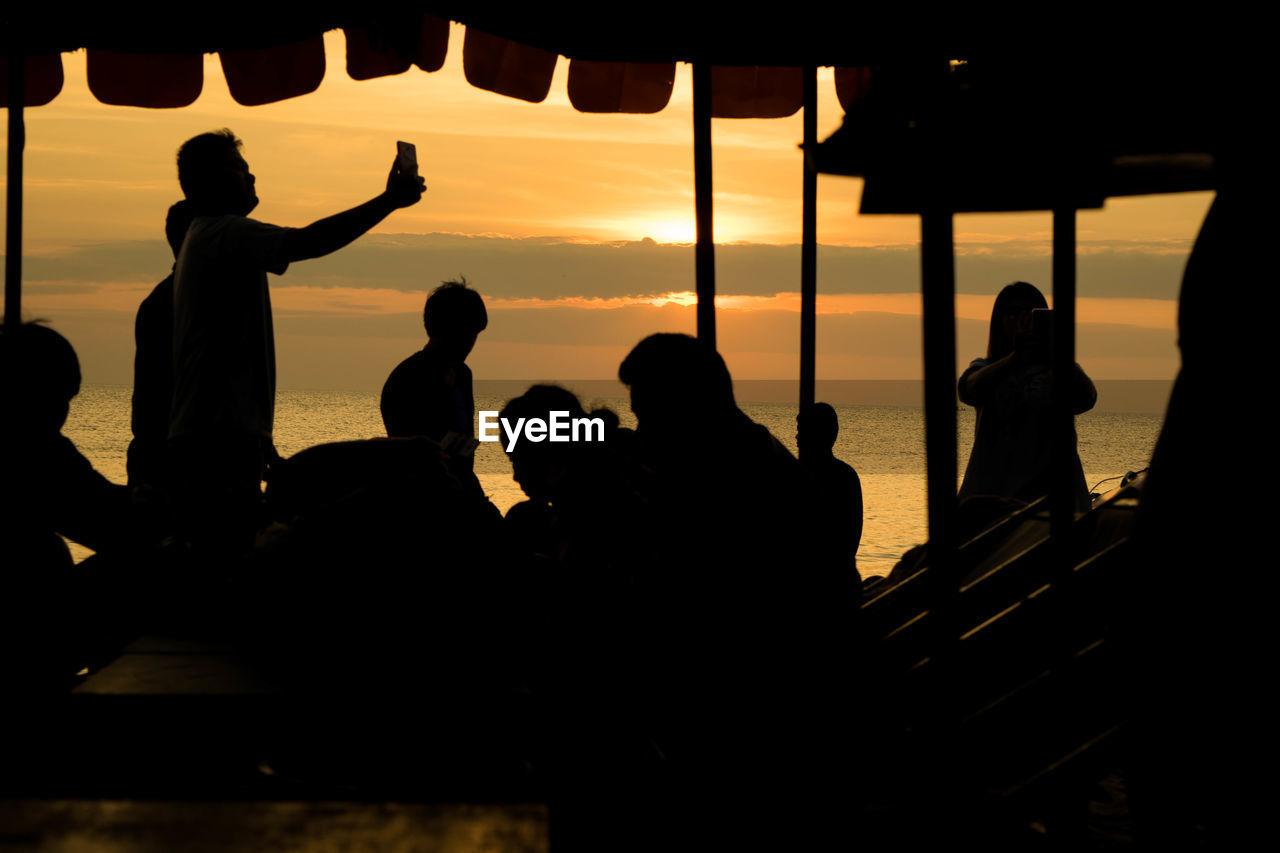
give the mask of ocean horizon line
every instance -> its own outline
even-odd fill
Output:
[[[923,379],[888,379],[819,380],[815,383],[816,399],[835,405],[889,406],[918,408],[923,406]],[[1172,380],[1141,379],[1094,380],[1099,396],[1094,411],[1145,414],[1164,414],[1172,386]],[[561,384],[587,401],[593,398],[624,398],[628,396],[626,386],[614,379],[475,379],[474,386],[476,393],[502,397],[516,397],[533,384]],[[775,379],[734,379],[735,396],[739,403],[797,403],[799,395],[799,380]]]
[[[816,399],[838,406],[884,406],[918,408],[923,406],[923,379],[867,379],[821,380],[816,381]],[[1102,379],[1093,381],[1098,391],[1098,403],[1092,411],[1141,414],[1164,414],[1174,381],[1154,379]],[[477,395],[511,398],[518,396],[535,384],[555,384],[570,389],[587,403],[594,399],[624,399],[629,396],[626,386],[615,379],[571,379],[538,377],[519,379],[474,379],[474,390]],[[797,403],[799,394],[798,380],[776,379],[734,379],[735,395],[739,403]],[[279,386],[278,391],[288,393],[365,393],[377,395],[381,389],[324,388]],[[118,383],[85,383],[86,386],[129,387]]]

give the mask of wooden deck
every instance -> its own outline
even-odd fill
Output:
[[[282,853],[317,853],[337,850],[388,853],[431,851],[435,853],[537,853],[548,850],[546,807],[534,805],[428,804],[288,801],[264,802],[64,800],[23,800],[0,802],[0,851],[59,851],[63,853],[100,853],[104,851],[164,851],[168,853],[224,853],[228,851],[278,851]]]
[[[225,643],[143,636],[70,692],[21,709],[15,721],[17,747],[0,778],[6,798],[0,805],[0,850],[124,850],[203,851],[248,850],[491,851],[519,853],[549,849],[548,810],[518,735],[502,719],[510,708],[415,707],[403,692],[394,697],[346,696],[338,684],[304,697],[281,688],[276,679]]]

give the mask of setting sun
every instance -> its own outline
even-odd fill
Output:
[[[696,229],[694,220],[691,215],[686,218],[673,217],[669,219],[655,220],[637,224],[636,229],[637,233],[661,243],[694,243],[696,239]]]

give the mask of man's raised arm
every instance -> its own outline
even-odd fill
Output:
[[[385,191],[368,202],[292,231],[285,235],[282,248],[286,258],[290,262],[322,257],[346,246],[375,226],[395,210],[417,204],[425,190],[425,180],[415,174],[402,171],[397,161],[389,174]]]

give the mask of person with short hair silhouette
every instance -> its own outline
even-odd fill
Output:
[[[1053,451],[1051,439],[1052,397],[1048,330],[1036,328],[1033,311],[1047,309],[1047,302],[1037,287],[1025,282],[1014,282],[1001,290],[992,307],[987,357],[975,359],[958,380],[959,401],[976,408],[974,444],[957,497],[961,499],[976,495],[992,495],[1030,501],[1050,492]],[[1092,408],[1098,396],[1092,382],[1077,363],[1070,377],[1072,413],[1078,415]],[[1090,500],[1078,454],[1074,460],[1073,487],[1077,511],[1089,510]]]
[[[634,434],[621,428],[616,413],[604,407],[587,413],[575,394],[561,386],[538,384],[508,402],[499,413],[499,422],[503,424],[501,440],[511,460],[514,479],[530,499],[509,509],[506,523],[514,538],[529,551],[598,576],[603,568],[630,565],[635,549],[617,549],[617,543],[630,535],[641,511],[640,500],[633,487],[635,478],[622,445]],[[538,419],[549,424],[553,412],[562,414],[570,423],[576,420],[599,421],[599,426],[587,425],[576,440],[560,442],[530,440],[510,434],[507,425]]]
[[[96,551],[109,550],[125,541],[128,531],[129,497],[127,488],[107,481],[61,432],[69,413],[71,400],[80,392],[81,372],[75,350],[63,335],[39,323],[27,323],[0,329],[0,396],[3,400],[0,435],[5,451],[4,488],[0,491],[0,543],[7,564],[30,571],[45,567],[70,567],[71,555],[59,533]]]
[[[472,373],[465,361],[488,322],[487,312],[481,295],[467,285],[466,278],[444,282],[429,295],[424,306],[423,325],[429,339],[424,347],[401,362],[389,375],[382,390],[380,408],[387,434],[392,437],[426,436],[442,444],[449,433],[474,439],[474,402]]]
[[[192,219],[191,206],[186,200],[180,200],[169,208],[165,225],[166,238],[174,257],[174,267],[140,304],[135,321],[135,346],[134,383],[131,401],[131,426],[133,437],[128,447],[126,467],[129,485],[165,486],[167,482],[166,451],[173,394],[173,344],[174,272],[183,241]]]
[[[507,536],[520,558],[521,576],[533,581],[519,592],[531,629],[519,643],[528,663],[528,687],[548,707],[549,734],[560,746],[560,762],[591,779],[610,770],[644,729],[636,716],[633,643],[636,637],[632,595],[637,576],[651,570],[648,550],[641,544],[652,528],[645,501],[636,483],[640,475],[627,453],[635,433],[620,426],[616,413],[601,407],[588,413],[574,393],[560,386],[539,384],[510,401],[500,410],[501,438],[511,460],[515,479],[530,499],[510,508],[504,521]],[[537,419],[550,425],[554,412],[570,423],[588,421],[587,428],[568,441],[532,441],[518,433],[521,425]]]
[[[422,178],[394,163],[384,191],[367,202],[301,228],[284,228],[248,218],[256,205],[255,178],[240,151],[242,143],[229,129],[194,136],[177,153],[179,180],[194,215],[176,265],[174,304],[174,394],[169,433],[182,514],[186,521],[188,537],[202,549],[236,553],[248,550],[261,518],[261,483],[267,462],[275,455],[272,440],[276,379],[274,337],[267,273],[283,274],[291,262],[324,256],[351,243],[397,209],[418,203],[425,188]]]
[[[0,441],[5,471],[0,481],[0,563],[8,608],[0,625],[0,656],[7,688],[25,694],[45,690],[66,693],[75,671],[111,655],[134,636],[136,589],[133,580],[140,566],[141,525],[135,525],[127,487],[108,482],[61,432],[81,383],[80,363],[69,341],[51,328],[35,323],[0,327]],[[82,565],[75,565],[63,536],[98,552]]]
[[[465,361],[489,321],[482,297],[462,279],[444,282],[429,295],[424,306],[423,325],[429,339],[424,347],[400,363],[388,376],[381,393],[380,410],[389,437],[425,436],[440,444],[447,453],[450,472],[474,490],[482,490],[474,474],[475,435],[473,377]]]
[[[632,409],[637,419],[638,454],[655,473],[666,499],[703,521],[699,526],[706,532],[708,520],[752,530],[752,542],[731,538],[712,541],[705,535],[686,536],[686,544],[713,548],[723,556],[731,553],[753,565],[790,552],[789,521],[795,514],[800,481],[797,460],[767,429],[751,420],[737,405],[729,372],[720,354],[688,335],[661,332],[645,338],[626,356],[619,369],[619,379],[629,387]]]
[[[652,497],[654,517],[671,521],[638,542],[653,554],[651,570],[638,581],[638,593],[657,614],[669,610],[672,629],[653,639],[656,647],[675,659],[696,648],[711,649],[715,636],[734,638],[734,644],[751,645],[768,634],[756,622],[766,601],[781,603],[786,597],[787,579],[798,577],[809,566],[779,574],[795,562],[802,511],[799,466],[793,455],[762,426],[752,421],[737,405],[729,372],[720,353],[686,334],[659,333],[641,340],[620,364],[619,379],[629,387],[632,409],[637,419],[636,439],[638,460],[653,472]],[[686,663],[670,664],[684,670]]]
[[[641,458],[654,472],[652,523],[629,545],[648,551],[650,569],[635,579],[637,698],[654,729],[654,743],[689,766],[704,768],[715,780],[707,811],[737,822],[749,817],[739,810],[749,791],[771,790],[784,778],[794,794],[796,780],[812,772],[811,756],[831,747],[832,720],[847,723],[839,697],[848,685],[834,674],[848,671],[851,633],[847,628],[856,600],[846,593],[850,574],[814,559],[798,461],[762,426],[752,421],[737,405],[725,360],[705,343],[686,335],[663,333],[644,338],[622,362],[618,378],[629,387]]]
[[[812,527],[822,559],[830,559],[836,564],[856,570],[856,555],[860,542],[863,525],[863,494],[859,476],[853,467],[834,456],[833,449],[839,433],[839,422],[835,409],[827,403],[818,402],[805,407],[797,416],[797,443]]]
[[[632,409],[638,421],[637,438],[641,455],[661,478],[690,485],[692,480],[704,480],[707,487],[726,490],[708,510],[714,512],[766,514],[777,511],[784,515],[790,514],[800,475],[796,459],[766,428],[752,421],[737,405],[729,372],[720,354],[688,335],[660,332],[640,341],[618,368],[620,381],[629,387]]]

